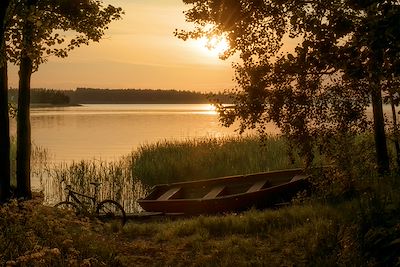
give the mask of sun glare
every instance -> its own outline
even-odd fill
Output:
[[[210,104],[206,104],[202,106],[201,111],[200,113],[203,114],[212,115],[216,115],[217,113],[217,109],[214,105]]]
[[[213,104],[208,104],[207,109],[209,111],[211,111],[216,112],[217,110],[216,106],[212,105]]]
[[[218,57],[228,50],[229,48],[229,42],[225,39],[227,38],[214,36],[215,37],[209,38],[202,38],[196,41],[197,46],[207,55],[211,56],[212,57]]]

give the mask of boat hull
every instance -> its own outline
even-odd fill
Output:
[[[265,208],[273,206],[279,203],[290,201],[293,196],[298,192],[307,188],[309,184],[307,177],[300,169],[253,174],[241,176],[233,176],[192,182],[176,183],[165,185],[159,185],[154,187],[146,198],[137,201],[145,211],[152,212],[194,214],[206,214],[230,212],[234,212],[246,210],[252,207],[259,208]],[[200,193],[190,195],[189,192],[199,192]]]

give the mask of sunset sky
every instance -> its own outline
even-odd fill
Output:
[[[42,65],[32,77],[32,88],[74,89],[80,87],[103,88],[129,88],[170,89],[204,91],[219,91],[233,87],[233,71],[231,65],[231,60],[223,61],[219,59],[215,51],[210,51],[199,41],[183,41],[175,37],[173,33],[176,28],[183,29],[192,26],[185,22],[183,13],[188,7],[183,4],[181,0],[122,0],[114,1],[108,0],[103,2],[122,7],[125,12],[122,20],[111,23],[104,39],[99,43],[93,43],[86,47],[82,47],[73,51],[67,59],[50,58],[48,62]],[[9,66],[9,87],[17,87],[18,83],[17,70],[16,66]]]

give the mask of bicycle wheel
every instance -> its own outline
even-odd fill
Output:
[[[104,200],[97,205],[96,213],[99,218],[106,221],[117,219],[119,219],[122,223],[122,225],[124,225],[126,221],[126,216],[125,212],[123,208],[118,202],[111,200]]]
[[[65,210],[71,211],[77,214],[80,212],[78,205],[76,203],[69,201],[64,201],[57,203],[54,207]]]

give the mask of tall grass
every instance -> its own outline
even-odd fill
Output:
[[[100,182],[99,200],[110,199],[115,200],[121,204],[127,212],[136,212],[140,210],[136,200],[144,196],[147,191],[141,182],[132,175],[131,168],[132,164],[131,157],[122,157],[120,160],[111,162],[92,160],[71,163],[49,164],[49,160],[50,156],[47,150],[33,144],[31,158],[31,177],[40,180],[40,189],[44,194],[44,203],[48,205],[53,205],[66,198],[64,189],[66,184],[72,185],[75,190],[90,196],[94,195],[94,189],[90,182]],[[11,161],[11,183],[14,188],[16,185],[16,139],[12,136],[11,141],[10,157]]]
[[[138,224],[129,224],[123,229],[124,237],[135,240],[144,239],[159,243],[168,242],[170,247],[180,247],[179,253],[174,253],[171,248],[170,255],[165,254],[162,260],[172,266],[184,266],[188,265],[205,266],[335,266],[330,264],[340,262],[338,253],[341,249],[339,232],[341,217],[340,213],[336,208],[315,204],[290,208],[286,208],[275,211],[266,211],[262,212],[253,210],[240,214],[231,214],[223,216],[202,216],[195,218],[164,223]]]
[[[48,168],[49,156],[47,149],[41,147],[34,144],[33,143],[31,153],[31,176],[37,177],[41,180],[45,178],[45,174]],[[17,148],[16,139],[13,135],[10,139],[10,158],[11,180],[11,185],[16,188],[16,158]]]
[[[66,198],[62,187],[66,184],[70,184],[76,189],[89,195],[93,194],[93,189],[89,182],[101,182],[100,199],[113,199],[121,203],[127,212],[136,212],[141,210],[135,201],[146,194],[148,188],[155,184],[208,178],[297,167],[300,163],[291,164],[288,159],[284,139],[276,137],[270,137],[262,146],[256,137],[247,137],[244,138],[194,139],[183,141],[166,141],[141,146],[138,150],[119,160],[111,162],[93,160],[62,164],[52,166],[39,175],[43,177],[43,189],[47,203],[55,203]]]
[[[65,199],[65,195],[64,186],[68,184],[72,186],[74,190],[90,196],[94,196],[94,187],[89,183],[96,182],[101,183],[99,193],[99,200],[112,199],[120,203],[124,208],[126,212],[138,212],[140,208],[137,203],[137,199],[144,196],[147,191],[142,183],[132,175],[131,168],[132,164],[129,157],[125,157],[117,161],[108,162],[102,161],[88,161],[74,162],[70,164],[64,164],[56,165],[48,169],[48,178],[43,184],[43,189],[45,197],[45,201],[50,204],[56,203]]]
[[[181,181],[212,178],[231,175],[250,173],[297,167],[301,165],[299,160],[292,164],[287,155],[287,148],[284,139],[280,137],[271,136],[261,145],[258,138],[254,137],[245,137],[210,139],[195,139],[183,141],[165,141],[141,146],[136,152],[132,153],[132,172],[144,183],[148,185]]]
[[[351,197],[343,195],[339,201],[323,201],[318,197],[297,200],[303,205],[295,205],[277,210],[260,211],[252,210],[243,213],[220,216],[203,216],[172,221],[168,219],[144,223],[131,221],[121,229],[117,229],[111,224],[99,224],[95,221],[79,220],[70,213],[35,204],[14,202],[0,208],[0,264],[14,266],[76,266],[80,265],[135,266],[302,266],[400,266],[400,216],[400,184],[398,173],[385,177],[378,177],[369,165],[353,158],[348,161],[357,163],[353,169],[366,168],[363,172],[350,172],[358,174],[355,192]],[[292,167],[286,159],[285,147],[282,139],[272,137],[270,146],[259,147],[255,139],[190,140],[183,142],[166,142],[144,146],[137,152],[114,162],[86,161],[55,166],[47,170],[53,184],[49,184],[49,190],[54,186],[60,190],[55,193],[58,197],[62,196],[61,184],[70,183],[83,190],[90,190],[89,182],[94,181],[104,182],[102,197],[124,197],[124,190],[129,193],[128,198],[133,199],[142,192],[143,184],[134,182],[140,179],[147,183],[158,182],[150,178],[158,175],[161,182],[170,182],[175,179],[185,180],[190,173],[195,178],[201,178]],[[360,142],[356,147],[349,147],[351,152],[357,154],[368,146]],[[332,186],[336,186],[338,181],[328,176],[333,182]],[[178,166],[185,166],[185,170],[180,170]],[[340,177],[341,173],[330,173]],[[202,168],[211,170],[202,172]],[[197,164],[204,164],[198,169]]]

